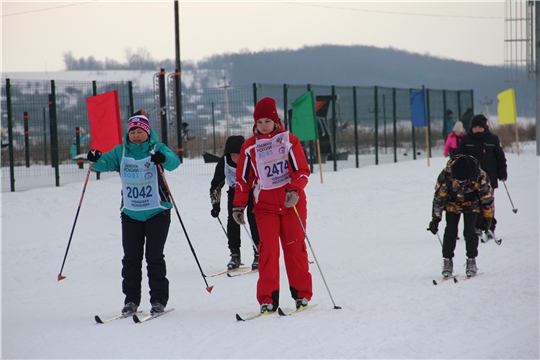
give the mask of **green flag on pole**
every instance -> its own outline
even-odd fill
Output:
[[[314,140],[318,139],[318,135],[316,123],[316,116],[314,98],[312,91],[308,91],[302,95],[292,103],[292,117],[291,121],[292,129],[292,133],[296,135],[300,141]]]

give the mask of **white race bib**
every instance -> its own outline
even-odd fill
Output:
[[[226,181],[228,186],[232,188],[236,187],[236,167],[233,167],[228,164],[225,160],[224,170]]]
[[[259,184],[261,188],[267,190],[281,187],[291,182],[289,170],[289,164],[288,160],[289,152],[292,146],[289,140],[289,132],[284,132],[276,135],[270,139],[257,139],[255,146],[257,168],[259,173],[260,180]]]
[[[135,211],[141,211],[161,208],[156,165],[150,161],[150,156],[141,160],[137,160],[123,156],[121,164],[121,175],[123,191],[123,198],[124,208]]]

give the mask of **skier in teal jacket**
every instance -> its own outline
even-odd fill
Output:
[[[172,206],[168,192],[158,167],[159,163],[164,169],[172,171],[180,165],[179,157],[164,144],[158,141],[157,135],[151,128],[146,112],[142,110],[132,116],[128,121],[128,130],[124,138],[124,143],[103,154],[98,149],[91,149],[87,156],[88,161],[93,162],[93,170],[101,172],[118,170],[122,181],[122,200],[121,211],[123,256],[122,263],[122,289],[125,296],[123,314],[131,314],[136,312],[141,300],[142,264],[143,255],[146,258],[150,292],[151,313],[163,312],[169,297],[169,283],[166,277],[166,266],[163,252],[170,224],[170,210]]]

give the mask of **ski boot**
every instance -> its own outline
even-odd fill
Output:
[[[231,254],[231,258],[228,264],[227,263],[227,268],[230,270],[236,269],[240,267],[241,265],[241,260],[240,253],[232,252]]]
[[[138,306],[138,305],[132,302],[127,302],[129,303],[126,303],[121,312],[123,313],[121,314],[134,314],[137,312]]]
[[[450,258],[444,258],[443,261],[443,265],[442,276],[446,278],[452,276],[453,270],[453,260]]]
[[[477,265],[476,267],[476,262],[475,258],[467,258],[466,267],[466,273],[467,277],[472,277],[476,275],[478,270]]]
[[[308,299],[306,298],[300,298],[295,300],[297,310],[298,309],[302,307],[307,307],[308,305]]]
[[[264,303],[266,304],[262,304],[260,308],[260,312],[261,314],[267,312],[269,313],[277,311],[273,308],[275,307],[271,304]]]
[[[151,314],[162,313],[164,312],[165,307],[163,304],[156,302],[152,304],[150,312]]]
[[[259,255],[258,253],[255,253],[253,262],[251,266],[251,270],[256,270],[258,269]]]

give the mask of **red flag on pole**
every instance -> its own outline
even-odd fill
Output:
[[[122,132],[118,93],[117,89],[102,94],[90,97],[86,99],[88,116],[90,124],[91,142],[91,148],[105,152],[110,150],[117,145],[122,143]]]

